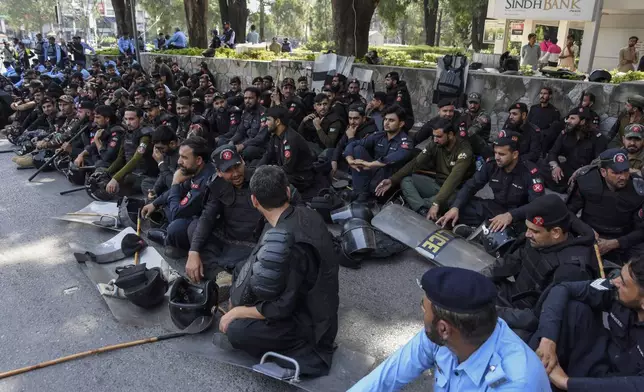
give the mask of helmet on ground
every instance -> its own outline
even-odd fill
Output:
[[[136,305],[143,308],[149,309],[158,305],[163,302],[165,293],[168,288],[168,283],[159,267],[155,267],[146,271],[145,272],[145,281],[138,285],[124,290],[126,298]]]
[[[483,244],[485,249],[489,254],[493,255],[497,252],[501,252],[515,242],[517,236],[515,231],[513,227],[509,226],[504,229],[505,230],[495,232],[489,231],[484,236],[482,239]]]
[[[344,207],[331,211],[331,218],[334,223],[342,223],[348,220],[353,218],[357,218],[367,222],[371,222],[373,215],[372,211],[366,203],[354,202]]]
[[[92,199],[99,201],[112,201],[116,196],[111,194],[106,191],[106,187],[110,180],[111,180],[111,176],[107,173],[103,171],[95,172],[88,178],[86,191]]]
[[[377,247],[375,232],[373,227],[365,220],[357,218],[351,218],[344,224],[342,233],[341,234],[342,248],[345,255],[351,258],[361,257],[374,251]]]
[[[39,150],[33,157],[33,165],[38,169],[44,166],[49,159],[55,154],[52,150]],[[55,168],[51,162],[41,171],[46,172],[55,170]]]
[[[72,184],[79,185],[85,185],[86,179],[86,171],[80,169],[74,162],[70,162],[68,167],[65,169],[63,169],[63,172],[67,178]]]
[[[200,285],[193,284],[183,277],[179,277],[174,282],[170,290],[169,303],[169,308],[171,319],[178,328],[183,330],[199,317],[209,317],[212,321],[213,313],[213,308],[218,304],[219,288],[215,282],[209,280]]]

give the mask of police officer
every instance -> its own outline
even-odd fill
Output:
[[[639,255],[625,265],[613,279],[600,279],[582,282],[566,282],[552,288],[543,304],[537,330],[530,343],[545,366],[552,384],[560,390],[598,392],[610,390],[628,392],[644,390],[644,380],[642,373],[644,334],[642,311],[644,300],[644,258]],[[598,314],[609,314],[604,320]]]
[[[210,120],[209,119],[211,128],[214,132],[213,135],[217,135],[215,138],[215,144],[219,146],[224,145],[226,140],[230,140],[235,135],[237,128],[241,122],[242,109],[234,104],[232,99],[225,99],[222,94],[218,93],[213,98],[213,107],[216,111],[215,117]]]
[[[432,138],[436,123],[444,123],[443,119],[451,121],[455,118],[455,107],[454,103],[451,99],[443,98],[438,102],[438,114],[423,125],[419,131],[414,135],[413,140],[416,146],[418,145],[426,140]],[[462,137],[466,137],[466,131],[465,129],[463,135]]]
[[[219,321],[219,330],[224,333],[233,347],[249,354],[258,359],[269,350],[295,359],[299,365],[301,374],[308,376],[320,376],[328,374],[332,364],[332,358],[335,347],[334,342],[338,329],[339,286],[338,277],[338,256],[334,251],[332,236],[321,216],[309,208],[289,205],[290,189],[285,172],[274,166],[265,166],[257,169],[250,182],[251,201],[264,217],[268,223],[259,242],[246,262],[238,266],[234,275],[235,282],[231,288],[231,308]]]
[[[209,128],[209,125],[205,119],[201,116],[193,113],[191,98],[186,96],[178,98],[176,108],[178,120],[178,127],[176,132],[180,142],[192,136],[200,136],[209,141],[210,137],[208,132]]]
[[[576,180],[576,188],[568,199],[568,207],[574,214],[582,210],[581,219],[589,225],[597,233],[599,250],[604,257],[611,261],[622,264],[635,254],[641,253],[644,249],[644,229],[636,228],[637,214],[644,200],[644,180],[638,176],[630,176],[629,165],[626,150],[616,148],[607,150],[600,154],[601,164],[600,168],[590,167],[587,172],[582,172]]]
[[[179,123],[177,117],[166,111],[158,99],[153,99],[151,100],[147,100],[143,106],[143,109],[146,113],[146,121],[155,128],[156,128],[162,125],[167,125],[176,132]]]
[[[506,390],[510,391],[541,392],[550,390],[548,377],[536,354],[514,333],[502,319],[498,318],[495,306],[496,290],[493,284],[482,275],[476,272],[452,267],[435,267],[426,272],[419,283],[424,291],[421,307],[424,315],[424,329],[418,333],[406,344],[350,389],[349,392],[374,391],[391,391],[400,389],[417,378],[427,369],[433,369],[434,391],[457,391],[461,392]]]
[[[65,142],[61,147],[61,149],[67,152],[72,160],[75,160],[91,143],[93,136],[97,129],[94,119],[95,118],[94,114],[95,106],[93,102],[86,100],[82,100],[79,104],[77,112],[78,113],[79,125],[78,131],[80,131],[81,127],[85,127],[89,125],[81,135],[81,136],[72,142]]]
[[[154,130],[151,137],[153,146],[153,150],[152,157],[156,162],[159,169],[159,174],[153,188],[146,190],[148,200],[154,200],[171,188],[174,175],[178,168],[179,152],[179,142],[175,132],[169,125],[161,125]]]
[[[289,120],[293,128],[297,128],[300,125],[307,113],[305,105],[301,98],[296,93],[295,82],[293,78],[286,78],[282,81],[281,88],[281,95],[277,94],[273,95],[273,105],[277,105],[285,107],[288,111],[289,115]]]
[[[373,120],[367,117],[365,111],[366,110],[365,105],[359,104],[354,104],[349,107],[349,123],[332,154],[331,161],[333,175],[338,169],[338,163],[342,164],[342,169],[346,171],[346,163],[344,159],[342,159],[342,155],[347,145],[353,141],[363,139],[378,131],[377,127]]]
[[[606,149],[608,141],[601,133],[593,130],[589,111],[582,107],[575,107],[568,114],[566,121],[566,127],[557,138],[552,148],[548,154],[548,166],[540,169],[547,174],[550,170],[550,175],[545,175],[546,185],[551,189],[560,193],[565,193],[568,185],[568,180],[574,171],[592,162],[593,159]]]
[[[628,157],[630,172],[636,174],[641,173],[641,171],[644,167],[644,125],[640,124],[629,124],[624,131],[623,145],[628,152]]]
[[[249,184],[252,174],[240,155],[232,145],[224,145],[215,150],[212,155],[217,174],[209,182],[202,215],[190,225],[190,249],[186,266],[186,274],[192,280],[198,282],[203,277],[213,279],[221,269],[232,271],[237,263],[246,260],[260,236],[257,230],[262,216],[252,205]]]
[[[549,87],[542,87],[539,94],[539,103],[531,106],[527,119],[528,122],[539,128],[541,134],[543,139],[541,151],[545,152],[549,150],[554,142],[558,135],[557,123],[561,123],[561,115],[558,109],[550,103],[553,93],[552,89]]]
[[[624,133],[625,127],[630,124],[637,123],[641,124],[644,123],[644,97],[636,95],[628,98],[625,104],[625,111],[620,114],[617,120],[607,135],[610,141],[609,147],[622,147],[621,143]]]
[[[593,109],[596,99],[595,95],[589,91],[585,91],[582,96],[581,101],[579,107],[587,109],[589,113],[591,127],[595,130],[599,131],[600,127],[601,117]]]
[[[374,93],[371,101],[367,104],[367,116],[373,120],[376,126],[378,131],[383,131],[383,117],[382,113],[385,108],[386,96],[386,92],[378,91]]]
[[[392,105],[383,111],[385,132],[378,132],[370,135],[363,139],[357,139],[349,143],[345,149],[343,155],[351,171],[353,191],[356,198],[361,201],[366,201],[369,197],[380,185],[383,180],[387,179],[402,167],[411,157],[411,151],[413,147],[413,143],[408,137],[404,130],[405,122],[405,111],[400,106]]]
[[[188,235],[188,228],[193,219],[201,214],[203,206],[203,200],[207,187],[208,182],[215,172],[214,166],[210,164],[210,150],[206,140],[196,135],[183,141],[179,148],[178,170],[174,173],[170,189],[158,197],[151,203],[144,206],[141,213],[146,218],[157,209],[163,208],[167,219],[169,223],[165,240],[166,250],[171,256],[181,255],[190,249],[190,243]]]
[[[341,102],[346,103],[347,91],[347,77],[340,73],[336,73],[332,78],[330,87],[334,89],[336,93],[336,99]]]
[[[266,110],[266,123],[270,136],[266,151],[257,166],[270,165],[276,165],[282,167],[290,182],[302,195],[303,200],[307,200],[317,195],[317,188],[324,188],[325,184],[320,181],[316,181],[316,173],[313,167],[314,158],[304,138],[298,133],[287,125],[288,114],[287,110],[281,107],[274,107]]]
[[[316,94],[309,90],[308,84],[308,80],[306,76],[302,76],[297,79],[298,84],[296,92],[297,96],[303,101],[304,107],[305,115],[309,114],[313,111],[314,99]]]
[[[367,101],[360,93],[361,82],[357,79],[353,78],[348,81],[347,95],[345,101],[348,107],[356,103],[366,105]]]
[[[133,106],[125,108],[125,115],[123,119],[127,129],[123,136],[123,143],[117,159],[110,166],[107,171],[112,177],[105,189],[109,194],[130,194],[140,192],[147,195],[147,190],[153,188],[158,172],[158,167],[152,156],[151,134],[153,129],[149,127],[142,127],[142,110]]]
[[[464,237],[468,237],[471,232],[457,233],[457,221],[467,226],[477,226],[490,219],[489,228],[493,231],[503,230],[515,220],[523,217],[523,207],[538,197],[544,195],[544,187],[542,179],[536,165],[528,161],[521,161],[518,150],[520,134],[512,131],[502,131],[494,143],[494,150],[495,160],[488,162],[468,180],[458,192],[450,210],[437,221],[443,228],[450,224],[455,225],[454,232]],[[473,196],[487,184],[488,183],[493,193],[493,199],[482,199]]]
[[[223,95],[226,99],[234,97],[241,97],[243,94],[241,88],[241,81],[239,77],[235,76],[230,79],[230,89]]]
[[[509,115],[504,129],[519,132],[521,135],[519,151],[521,159],[531,161],[536,163],[541,155],[541,137],[540,130],[529,122],[527,120],[528,109],[526,104],[522,103],[515,103],[508,109]]]
[[[94,124],[96,128],[96,132],[89,135],[89,142],[81,153],[75,158],[74,162],[78,167],[89,166],[94,166],[97,168],[107,168],[115,162],[119,155],[123,140],[125,130],[119,123],[115,116],[113,108],[107,105],[100,105],[95,108],[94,113]]]
[[[376,196],[384,195],[392,185],[400,184],[403,197],[411,209],[432,220],[437,220],[440,212],[445,210],[450,200],[454,198],[456,190],[468,178],[474,173],[474,162],[471,147],[468,141],[457,137],[452,121],[443,120],[437,123],[433,132],[433,143],[429,144],[416,158],[408,163],[388,179],[381,182],[376,191]]]
[[[410,95],[405,81],[401,81],[398,72],[389,72],[385,78],[385,84],[387,96],[387,106],[395,104],[399,105],[404,109],[406,114],[405,131],[409,131],[414,125],[414,114]]]
[[[324,155],[326,150],[335,148],[337,142],[341,136],[346,124],[343,119],[335,112],[330,110],[330,102],[326,94],[321,93],[316,95],[314,107],[315,112],[305,117],[299,126],[298,133],[304,137],[313,153],[316,155]]]
[[[481,107],[481,94],[473,92],[468,95],[467,102],[468,106],[466,111],[461,114],[457,121],[459,137],[467,137],[473,150],[474,156],[481,156],[485,158],[491,158],[493,154],[488,144],[490,140],[491,121],[490,117]]]
[[[522,214],[518,219],[525,219],[527,231],[519,237],[504,256],[496,259],[494,263],[481,272],[492,279],[499,289],[499,305],[519,309],[533,308],[542,292],[554,282],[592,279],[598,270],[593,248],[594,234],[591,228],[568,211],[564,202],[557,195],[549,194],[536,199],[522,209]],[[509,277],[514,277],[514,282],[507,281]]]
[[[261,118],[266,109],[258,103],[260,92],[256,87],[247,87],[244,92],[244,109],[241,116],[241,120],[236,129],[235,135],[228,141],[220,139],[219,144],[233,144],[237,150],[245,160],[250,161],[261,158],[265,150],[265,146],[261,144],[247,145],[247,142],[256,137],[260,131],[261,125]]]

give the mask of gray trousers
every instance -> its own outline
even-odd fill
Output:
[[[434,178],[425,175],[417,174],[413,174],[403,179],[400,185],[404,200],[408,203],[409,207],[416,212],[423,207],[424,207],[429,209],[441,187]]]

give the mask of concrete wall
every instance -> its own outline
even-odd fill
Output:
[[[620,49],[628,45],[628,37],[637,36],[644,40],[644,27],[642,24],[642,19],[644,15],[627,15],[603,14],[601,20],[600,29],[597,42],[597,46],[593,66],[594,69],[606,69],[611,70],[617,68],[618,64],[618,58]]]
[[[594,108],[602,117],[602,129],[607,130],[611,127],[615,117],[622,109],[628,97],[637,94],[644,96],[644,83],[626,83],[618,85],[573,81],[569,80],[503,75],[475,71],[468,74],[467,92],[478,92],[482,94],[482,106],[491,114],[493,131],[502,127],[507,117],[507,109],[512,103],[523,102],[529,105],[537,102],[540,89],[544,86],[552,87],[554,94],[552,102],[564,114],[579,103],[583,90],[589,90],[598,97]],[[177,61],[183,69],[189,72],[197,72],[201,62],[206,61],[210,70],[216,75],[218,90],[227,91],[230,78],[238,75],[242,80],[243,86],[251,85],[253,77],[271,75],[277,80],[287,77],[311,76],[313,63],[302,61],[277,61],[269,62],[220,59],[186,56],[173,56],[173,60]],[[412,99],[416,121],[425,122],[436,114],[437,108],[431,102],[436,74],[436,69],[423,69],[357,64],[353,67],[372,69],[376,90],[384,90],[384,78],[389,71],[396,70],[407,83]],[[151,69],[156,54],[142,54],[142,63],[146,69]]]

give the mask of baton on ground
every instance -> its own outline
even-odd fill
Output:
[[[83,187],[74,188],[69,190],[59,192],[59,195],[64,195],[80,191],[84,190],[88,187],[85,186],[81,186]]]
[[[9,153],[15,153],[15,150],[11,149],[9,150],[0,150],[0,154]]]
[[[56,158],[64,152],[61,148],[56,153],[43,164],[32,176],[28,178],[29,183],[41,172],[54,161],[55,157]],[[90,121],[86,125],[82,127],[80,131],[73,136],[66,143],[70,143],[74,141],[84,133],[89,126],[93,123]]]
[[[599,270],[600,276],[603,280],[605,277],[604,267],[602,259],[597,242],[594,244],[594,248],[596,256],[598,263]]]

